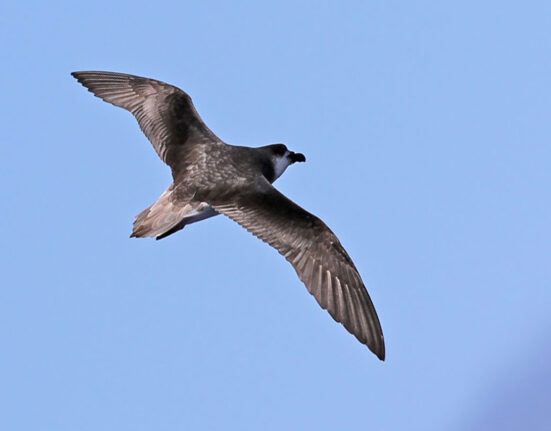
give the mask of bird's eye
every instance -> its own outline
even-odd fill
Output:
[[[278,145],[276,145],[274,149],[274,153],[278,156],[284,156],[287,150],[285,146],[282,144]]]

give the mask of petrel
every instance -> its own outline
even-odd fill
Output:
[[[198,114],[189,95],[179,88],[157,80],[120,73],[97,71],[72,72],[75,78],[92,93],[107,102],[130,111],[162,160],[172,169],[173,182],[155,203],[136,216],[131,237],[154,237],[161,239],[182,229],[187,225],[220,214],[225,215],[274,248],[293,266],[298,276],[320,305],[381,360],[385,357],[384,339],[380,323],[371,299],[353,262],[334,233],[317,217],[303,209],[271,185],[292,164],[306,161],[304,154],[292,152],[282,143],[253,148],[226,144],[209,129]]]

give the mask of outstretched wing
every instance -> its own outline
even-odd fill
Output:
[[[298,275],[323,309],[327,310],[334,319],[339,322],[362,343],[367,345],[382,361],[385,356],[384,337],[374,306],[354,264],[336,236],[320,219],[295,204],[262,178],[257,181],[256,187],[248,192],[240,189],[238,193],[221,193],[217,198],[213,192],[211,197],[206,196],[205,200],[217,211],[231,218],[256,236],[276,249],[292,264]]]
[[[195,109],[190,96],[178,88],[160,81],[142,77],[119,73],[98,71],[72,72],[75,78],[95,95],[116,106],[121,107],[129,111],[136,117],[141,129],[153,145],[160,158],[172,168],[173,172],[178,169],[178,162],[183,151],[187,151],[187,147],[195,143],[204,142],[220,142],[219,138],[206,126]]]

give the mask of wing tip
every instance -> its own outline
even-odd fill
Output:
[[[380,347],[379,345],[378,348],[372,348],[368,346],[370,349],[377,357],[380,361],[384,362],[386,357],[385,347],[383,343]]]
[[[72,71],[74,72],[70,72],[70,75],[74,78],[79,82],[81,82],[80,78],[79,78],[81,73],[83,72],[77,71]]]
[[[375,331],[375,333],[367,334],[368,335],[365,343],[370,350],[376,355],[379,360],[385,361],[386,355],[385,343],[384,336],[381,329],[379,324],[379,331]]]
[[[83,75],[90,72],[84,71],[74,71],[70,72],[70,75],[76,79],[80,82],[82,78],[82,74]]]
[[[89,85],[86,84],[86,75],[90,72],[82,71],[74,71],[70,73],[71,76],[77,80],[77,82],[84,86],[88,91],[95,95],[95,93],[91,90]]]
[[[381,361],[385,361],[386,357],[386,352],[384,338],[382,332],[374,336],[373,334],[362,335],[354,333],[349,331],[359,342],[363,344]]]

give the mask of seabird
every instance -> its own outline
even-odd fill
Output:
[[[336,236],[320,219],[303,209],[271,185],[292,164],[306,161],[304,154],[292,152],[282,143],[253,148],[226,144],[209,129],[198,114],[189,95],[176,87],[157,80],[120,73],[97,71],[83,71],[71,73],[88,90],[101,99],[131,112],[160,157],[172,170],[173,182],[155,203],[136,216],[131,237],[154,237],[161,239],[182,229],[187,225],[222,213],[232,219],[257,237],[276,249],[294,268],[298,276],[322,308],[372,351],[380,360],[384,360],[385,352],[383,333],[374,306],[354,264]]]

